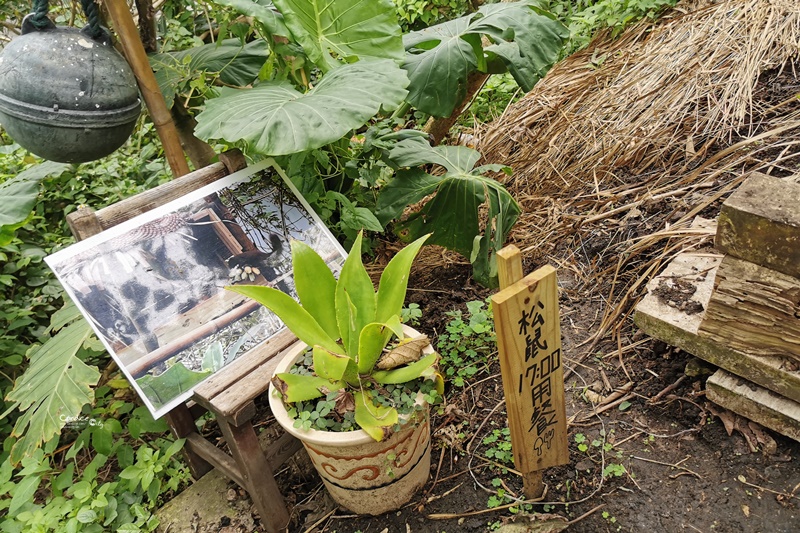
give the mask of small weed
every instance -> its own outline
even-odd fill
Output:
[[[422,312],[418,303],[409,303],[408,307],[403,307],[401,311],[401,322],[415,326],[419,325],[419,320],[422,316]]]
[[[483,444],[491,446],[485,452],[486,457],[493,459],[497,462],[503,464],[513,465],[513,455],[511,450],[510,431],[508,427],[500,429],[494,429],[491,434],[483,439]]]
[[[611,525],[617,525],[617,531],[621,531],[621,526],[618,525],[617,522],[616,518],[607,511],[603,511],[602,513],[602,517]]]
[[[446,314],[451,318],[446,326],[445,333],[439,336],[437,340],[437,350],[441,356],[440,367],[444,373],[446,381],[457,387],[463,387],[469,379],[488,367],[488,356],[495,351],[495,338],[491,308],[481,301],[472,301],[466,303],[468,313],[464,314],[460,311],[451,311]]]

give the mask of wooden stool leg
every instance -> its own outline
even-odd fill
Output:
[[[289,521],[289,514],[286,508],[283,497],[275,481],[272,469],[259,445],[258,439],[252,426],[249,422],[240,426],[234,426],[227,423],[223,418],[219,417],[218,422],[233,457],[247,486],[245,487],[253,501],[260,515],[262,524],[269,533],[278,533],[285,530]]]
[[[184,438],[192,433],[196,433],[197,429],[194,418],[185,404],[180,404],[165,415],[166,421],[171,428],[174,435],[178,438]],[[213,466],[196,453],[187,442],[183,450],[184,457],[188,463],[192,476],[196,479],[198,479],[213,469]]]

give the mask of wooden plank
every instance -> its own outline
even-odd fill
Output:
[[[198,433],[191,433],[185,437],[186,439],[185,447],[205,460],[219,470],[226,476],[242,487],[246,489],[246,482],[233,458],[212,444]]]
[[[785,275],[770,269],[725,255],[717,271],[714,290],[698,331],[699,335],[739,351],[759,355],[791,358],[800,362],[800,279]]]
[[[225,367],[224,372],[217,373],[199,385],[194,390],[195,400],[207,406],[211,406],[210,401],[229,387],[236,383],[266,361],[273,358],[297,341],[296,337],[285,327],[269,339],[258,345]]]
[[[67,222],[74,237],[79,241],[101,232],[103,229],[95,211],[91,207],[84,205],[80,205],[77,210],[67,215]]]
[[[192,434],[197,434],[197,428],[195,424],[195,418],[185,404],[182,404],[177,406],[165,415],[165,418],[176,438],[186,438]],[[212,469],[212,465],[195,452],[191,447],[184,446],[183,454],[188,464],[193,477],[198,479],[207,473]]]
[[[521,280],[524,276],[521,253],[517,246],[512,244],[506,246],[499,251],[497,257],[499,286],[501,290],[506,288]],[[541,470],[535,470],[530,472],[522,472],[523,484],[523,493],[527,499],[536,499],[543,495],[544,491],[544,487]]]
[[[274,473],[261,449],[252,425],[232,426],[218,419],[219,426],[227,442],[234,460],[241,469],[243,486],[248,492],[260,515],[262,525],[270,533],[277,533],[285,529],[289,521],[289,515],[286,505],[274,479]]]
[[[800,441],[800,404],[776,394],[750,382],[719,369],[715,374],[708,379],[706,385],[706,396],[709,400],[738,414],[797,441]]]
[[[267,446],[267,448],[264,452],[266,458],[273,470],[277,470],[279,466],[283,464],[297,452],[303,448],[301,441],[296,438],[291,434],[284,432],[281,436]]]
[[[218,417],[225,417],[232,425],[240,425],[255,415],[255,408],[251,405],[256,398],[266,392],[278,364],[282,359],[286,351],[266,359],[257,367],[252,370],[233,385],[218,393],[209,403]]]
[[[800,184],[759,173],[753,173],[723,205],[719,218],[718,230],[715,244],[718,249],[736,257],[800,279]]]
[[[180,179],[171,181],[154,188],[142,192],[98,211],[97,215],[103,229],[107,229],[183,196],[188,193],[200,188],[228,175],[227,168],[221,163],[216,163],[187,174]]]
[[[524,474],[569,462],[563,383],[563,375],[556,272],[552,266],[545,266],[492,296],[503,384],[516,469]]]
[[[634,320],[638,327],[652,337],[663,341],[737,375],[746,376],[749,380],[800,403],[800,372],[793,371],[783,358],[759,356],[731,349],[726,343],[718,343],[697,334],[711,296],[717,267],[722,260],[721,256],[702,255],[686,253],[675,258],[662,273],[647,284],[648,293],[636,306]],[[677,279],[691,282],[695,290],[688,301],[693,303],[682,310],[667,303],[663,287]],[[701,312],[691,312],[699,307]]]

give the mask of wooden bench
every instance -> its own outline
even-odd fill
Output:
[[[266,392],[274,369],[281,357],[298,339],[285,329],[234,361],[195,388],[189,401],[174,408],[165,417],[175,436],[186,439],[184,454],[193,476],[197,479],[215,467],[249,493],[259,513],[263,527],[271,533],[285,530],[289,520],[289,513],[274,478],[274,471],[302,447],[298,440],[286,433],[262,450],[253,426],[253,420],[256,414],[255,400]],[[95,212],[84,205],[66,218],[76,239],[81,240],[114,226],[246,167],[245,159],[238,149],[221,154],[218,162]],[[230,452],[226,453],[198,433],[196,420],[207,412],[214,415]]]

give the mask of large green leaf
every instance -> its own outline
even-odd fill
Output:
[[[307,311],[288,295],[279,290],[269,287],[253,285],[239,285],[225,287],[229,290],[251,298],[273,311],[298,338],[310,346],[319,345],[333,352],[341,353],[344,349],[336,343]]]
[[[449,172],[457,172],[466,173],[472,171],[482,155],[475,150],[461,146],[441,146],[431,147],[429,142],[425,139],[419,138],[409,138],[397,143],[389,153],[389,158],[397,165],[403,167],[412,167],[425,164],[436,164],[442,166]]]
[[[483,5],[478,12],[484,16],[474,21],[472,31],[488,35],[494,44],[486,47],[485,50],[498,55],[503,61],[517,82],[524,91],[530,91],[538,80],[542,78],[558,59],[569,36],[569,30],[551,14],[538,8],[536,0],[517,2]]]
[[[376,321],[381,322],[386,322],[392,317],[400,314],[405,298],[411,265],[416,256],[428,237],[426,234],[407,246],[393,257],[382,273],[377,294]]]
[[[69,169],[72,165],[47,161],[23,171],[15,177],[0,184],[0,246],[7,245],[12,239],[16,230],[27,222],[28,218],[36,203],[40,187],[39,182],[46,177],[58,175]]]
[[[91,402],[94,397],[93,388],[100,376],[97,368],[86,365],[77,355],[91,337],[92,329],[86,320],[77,320],[63,328],[42,345],[33,349],[30,354],[30,366],[17,380],[13,389],[5,399],[13,405],[1,417],[6,416],[15,408],[22,412],[10,434],[19,437],[11,451],[11,459],[15,464],[24,456],[57,434],[62,429],[69,418],[79,415],[84,405]]]
[[[500,183],[478,172],[496,170],[505,167],[489,166],[473,168],[479,157],[478,153],[466,147],[431,147],[414,139],[408,139],[398,143],[389,156],[395,163],[402,166],[435,163],[448,169],[444,175],[433,176],[416,169],[397,173],[394,179],[384,186],[378,201],[378,215],[384,220],[397,217],[405,208],[434,193],[433,197],[420,209],[395,226],[395,232],[405,240],[417,239],[429,233],[433,234],[427,243],[440,245],[459,252],[474,264],[476,280],[486,285],[494,285],[496,272],[493,268],[493,256],[502,246],[506,236],[520,214],[519,205]],[[479,214],[483,203],[488,206],[488,221],[482,225]]]
[[[394,425],[398,422],[399,418],[398,412],[395,408],[375,405],[367,395],[359,391],[354,394],[355,408],[355,421],[360,427],[376,441],[380,441],[390,434]]]
[[[258,76],[260,70],[269,54],[268,44],[260,38],[243,45],[239,39],[227,39],[221,42],[208,44],[185,50],[159,54],[152,54],[148,58],[168,107],[172,107],[175,96],[181,85],[201,71],[218,73],[220,80],[229,85],[244,87],[253,82]]]
[[[295,286],[299,299],[302,305],[331,338],[336,339],[339,335],[336,317],[335,302],[336,281],[330,269],[319,255],[309,246],[301,241],[293,240],[291,244],[293,271]]]
[[[306,401],[320,397],[332,391],[339,390],[345,386],[344,382],[339,381],[335,382],[317,376],[286,373],[278,373],[272,379],[272,383],[282,395],[285,402],[291,403],[301,401]]]
[[[213,0],[218,4],[228,6],[245,15],[252,17],[262,24],[264,28],[269,34],[290,37],[290,33],[285,24],[283,15],[276,10],[272,1],[268,0]]]
[[[342,379],[351,360],[347,355],[340,354],[332,352],[318,345],[313,347],[313,360],[314,372],[320,377],[334,381],[338,381]]]
[[[361,257],[361,244],[363,235],[360,231],[343,266],[337,284],[335,298],[335,304],[340,336],[348,354],[353,358],[357,352],[360,332],[368,324],[375,321],[376,311],[376,297],[374,287],[370,278],[363,265]]]
[[[383,350],[393,334],[402,337],[402,326],[399,316],[395,315],[389,319],[386,323],[371,323],[365,326],[360,332],[357,362],[357,368],[359,373],[363,375],[371,373]]]
[[[303,47],[308,57],[324,71],[334,68],[339,64],[337,60],[353,61],[354,59],[381,58],[401,61],[404,55],[401,30],[397,20],[395,5],[389,0],[274,0],[276,4],[284,15],[286,24],[292,32],[293,36]]]
[[[435,372],[435,365],[438,360],[438,354],[432,353],[414,362],[404,366],[389,370],[375,372],[372,376],[375,381],[381,384],[402,384],[427,375],[432,377]]]
[[[496,56],[512,74],[519,85],[528,92],[557,60],[569,34],[567,29],[550,15],[535,7],[536,1],[526,0],[520,2],[483,5],[476,13],[403,36],[407,55],[403,67],[409,72],[410,84],[408,101],[418,109],[435,116],[450,116],[458,104],[464,99],[468,74],[477,71],[491,73],[496,71]],[[490,44],[483,48],[482,36],[489,38]]]
[[[241,90],[227,89],[221,91],[221,96],[207,101],[205,110],[196,117],[198,124],[195,134],[205,140],[222,138],[230,142],[245,140],[259,153],[270,155],[284,155],[318,148],[341,138],[352,130],[361,126],[383,108],[390,109],[400,106],[407,93],[408,80],[404,71],[390,60],[362,61],[340,67],[326,74],[316,87],[303,95],[287,82],[263,83],[252,89]]]
[[[470,17],[463,17],[405,35],[404,43],[407,53],[403,66],[408,72],[410,81],[408,100],[414,107],[434,116],[449,116],[466,95],[466,83],[468,74],[478,69],[478,57],[474,51],[475,41],[480,42],[480,36],[468,34]]]

